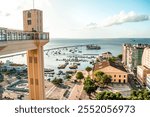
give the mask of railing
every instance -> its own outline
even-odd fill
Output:
[[[43,32],[27,32],[19,30],[12,30],[5,28],[0,28],[0,41],[13,41],[28,40],[49,40],[49,33]]]

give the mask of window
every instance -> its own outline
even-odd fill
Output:
[[[114,79],[114,82],[116,82],[116,79]]]
[[[4,29],[0,30],[0,40],[5,41],[3,40],[7,40],[6,35],[7,37],[6,32],[6,30],[2,30]]]
[[[28,18],[31,18],[31,14],[32,13],[28,12]]]
[[[126,78],[126,75],[124,75],[124,78]]]
[[[37,57],[34,57],[34,63],[37,63]]]
[[[29,63],[32,63],[32,57],[29,57]]]
[[[38,79],[35,79],[35,84],[38,85]]]
[[[30,84],[33,85],[33,78],[30,78]]]
[[[31,20],[27,20],[27,24],[30,25],[31,25]]]
[[[119,79],[121,76],[122,75],[119,75]]]
[[[116,75],[113,76],[116,77]]]

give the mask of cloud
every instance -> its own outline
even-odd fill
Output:
[[[5,16],[7,17],[11,15],[10,13],[6,13]]]
[[[122,10],[119,14],[115,15],[112,16],[105,19],[98,23],[93,23],[93,22],[86,25],[86,28],[91,29],[96,29],[104,27],[108,27],[116,25],[120,25],[126,23],[137,22],[141,22],[150,20],[150,16],[148,15],[143,15],[134,13],[136,12],[131,11],[127,13],[123,11]]]
[[[139,15],[132,11],[127,13],[126,13],[123,11],[122,11],[117,15],[115,15],[111,17],[109,17],[102,22],[101,23],[100,25],[106,27],[116,25],[118,25],[130,22],[140,22],[150,20],[150,17],[147,15]]]
[[[94,29],[98,28],[98,24],[96,23],[91,22],[91,23],[86,25],[86,28],[90,29]]]
[[[1,17],[2,16],[6,16],[7,17],[11,15],[10,13],[5,13],[1,11],[0,12]]]
[[[17,10],[20,10],[24,7],[20,5],[20,6],[17,7]]]

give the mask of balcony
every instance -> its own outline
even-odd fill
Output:
[[[44,46],[45,44],[49,42],[49,33],[43,32],[27,32],[19,30],[12,30],[5,28],[0,28],[0,56],[3,55],[15,53],[24,51],[36,49],[40,46]]]
[[[49,33],[43,32],[26,32],[19,30],[12,30],[5,28],[1,28],[0,26],[0,41],[14,41],[29,40],[49,40]]]

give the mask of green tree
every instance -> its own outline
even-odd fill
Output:
[[[108,86],[109,82],[110,84],[112,80],[110,75],[107,75],[103,72],[99,71],[95,73],[96,79],[95,79],[98,85],[101,85],[99,86],[103,87],[107,84]]]
[[[106,84],[107,86],[110,82],[111,83],[112,80],[110,75],[108,75],[104,74],[103,76],[103,80],[104,86]]]
[[[115,93],[108,91],[104,91],[96,94],[96,99],[99,100],[122,100],[126,98],[123,98],[122,94],[118,93],[120,92]]]
[[[0,84],[0,101],[2,99],[2,95],[4,91],[4,89]]]
[[[93,69],[91,67],[87,66],[85,70],[88,72],[88,76],[89,74],[89,72]]]
[[[57,86],[60,86],[63,82],[63,80],[59,78],[60,79],[55,78],[56,79],[52,80],[52,83]]]
[[[84,78],[83,73],[81,72],[77,72],[76,77],[79,81],[80,80]]]
[[[134,100],[150,100],[150,91],[146,90],[148,89],[145,89],[141,90],[134,90],[132,91],[130,96],[129,99]]]
[[[112,57],[107,60],[110,62],[115,62],[116,60],[116,58],[114,57]]]
[[[84,83],[84,88],[83,88],[88,95],[90,96],[91,93],[95,92],[95,91],[97,88],[94,81],[88,76],[85,80]]]
[[[116,57],[122,60],[122,54],[120,54]]]
[[[71,75],[66,75],[66,79],[68,80],[71,79]]]
[[[4,77],[3,74],[0,73],[0,82],[3,82],[4,81]]]

